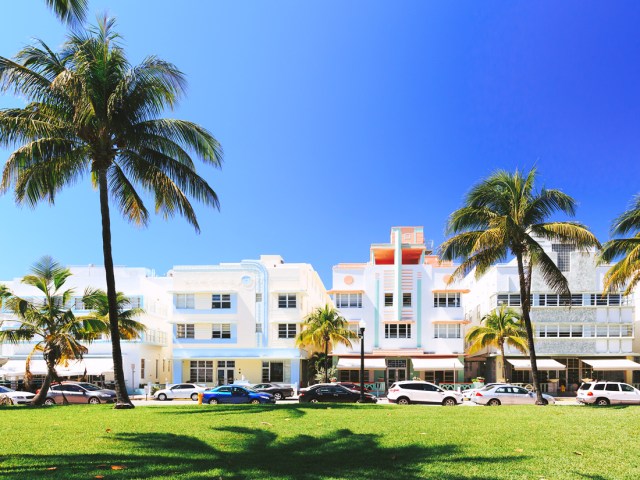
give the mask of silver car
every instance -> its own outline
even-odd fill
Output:
[[[114,403],[116,399],[116,392],[113,390],[103,389],[95,385],[85,382],[64,381],[63,383],[51,385],[44,403],[46,405],[63,404],[65,397],[68,403],[89,404]]]
[[[470,399],[475,403],[481,405],[495,406],[504,405],[511,405],[536,404],[536,394],[518,386],[506,384],[495,385],[487,386],[477,391]],[[555,404],[555,400],[551,395],[543,394],[543,400],[544,404]]]

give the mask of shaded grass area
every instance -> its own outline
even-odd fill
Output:
[[[108,406],[73,406],[68,407],[34,408],[0,408],[0,478],[32,479],[39,478],[66,479],[108,478],[225,479],[259,478],[268,479],[461,479],[640,479],[640,462],[636,451],[640,441],[640,408],[540,407],[529,406],[509,408],[340,405],[330,407],[313,405],[241,406],[199,406],[195,405],[115,411]]]

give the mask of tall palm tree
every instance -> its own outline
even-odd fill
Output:
[[[483,317],[481,321],[481,325],[473,327],[468,331],[465,338],[469,346],[467,352],[471,354],[488,347],[495,347],[501,351],[503,369],[502,367],[503,378],[507,380],[506,369],[506,362],[505,345],[513,347],[523,353],[527,352],[526,330],[520,320],[521,315],[514,310],[502,305],[499,309],[495,309]]]
[[[607,271],[604,280],[604,291],[617,291],[624,290],[625,295],[631,294],[640,280],[640,194],[634,198],[628,210],[614,220],[611,232],[612,236],[618,236],[624,238],[615,238],[606,242],[599,254],[599,263],[609,263],[619,258],[621,259]],[[633,234],[628,238],[623,237],[629,234]]]
[[[197,172],[190,154],[194,154],[208,164],[219,168],[222,157],[221,147],[212,135],[203,127],[188,121],[158,118],[165,108],[173,108],[185,90],[185,77],[175,66],[155,57],[148,57],[139,65],[132,67],[119,43],[119,36],[114,30],[114,20],[104,17],[95,28],[70,35],[58,54],[41,41],[20,51],[14,61],[0,56],[0,88],[14,91],[31,102],[24,107],[0,110],[0,145],[17,145],[18,149],[11,154],[3,170],[0,192],[7,191],[13,184],[17,203],[32,206],[43,200],[53,203],[58,191],[89,175],[98,191],[102,224],[102,239],[117,397],[115,408],[134,408],[126,392],[119,333],[118,308],[112,253],[109,196],[127,220],[138,225],[147,225],[149,214],[140,192],[153,196],[155,210],[166,218],[180,214],[199,231],[196,215],[188,197],[192,197],[208,206],[219,208],[217,194]]]
[[[306,318],[301,330],[296,339],[297,346],[308,346],[322,350],[324,353],[324,365],[325,383],[328,382],[328,367],[329,351],[331,347],[340,344],[350,347],[353,346],[351,340],[357,338],[357,334],[349,330],[347,320],[339,314],[337,310],[329,305],[322,307],[318,307],[311,313]]]
[[[80,25],[85,19],[88,7],[88,0],[44,0],[48,6],[61,21],[70,25]]]
[[[89,342],[99,333],[107,332],[109,327],[108,322],[96,319],[84,319],[76,318],[68,306],[75,293],[72,289],[62,289],[71,272],[46,255],[33,265],[30,274],[23,277],[22,283],[36,288],[42,294],[42,298],[30,299],[12,295],[6,300],[7,308],[16,315],[19,325],[0,330],[0,342],[18,343],[25,341],[35,341],[35,345],[27,358],[26,372],[28,372],[31,358],[37,352],[42,352],[47,368],[47,373],[41,389],[32,402],[38,406],[44,403],[51,382],[58,379],[55,367],[71,360],[81,359],[88,350],[82,342]]]
[[[475,269],[476,278],[482,276],[491,266],[512,256],[517,260],[522,316],[527,334],[527,343],[538,404],[543,404],[539,382],[530,312],[531,275],[534,267],[538,270],[549,287],[561,294],[570,294],[569,285],[564,275],[539,244],[537,239],[542,239],[572,245],[580,251],[600,245],[595,236],[581,223],[566,221],[547,221],[554,212],[574,216],[576,204],[574,199],[558,190],[542,188],[539,192],[535,190],[536,168],[524,174],[517,170],[513,173],[499,170],[473,187],[465,198],[465,205],[451,214],[447,226],[447,235],[455,235],[443,243],[439,252],[442,260],[462,259],[462,263],[453,273],[451,281],[459,280]]]
[[[139,338],[141,334],[145,332],[145,325],[134,319],[145,313],[143,309],[138,307],[132,308],[130,299],[121,292],[117,292],[118,318],[119,334],[121,339],[132,340]],[[92,311],[88,316],[81,318],[86,319],[97,319],[108,324],[109,322],[109,309],[108,296],[104,290],[87,288],[82,300],[85,308]]]

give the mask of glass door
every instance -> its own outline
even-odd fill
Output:
[[[217,361],[217,384],[219,385],[234,384],[234,379],[235,361]]]
[[[407,359],[391,359],[387,361],[387,389],[394,383],[398,381],[403,381],[407,379]]]

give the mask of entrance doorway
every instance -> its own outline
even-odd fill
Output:
[[[234,379],[235,361],[217,361],[217,385],[223,385],[230,384],[234,383]]]
[[[388,359],[387,362],[387,389],[394,383],[398,381],[403,381],[407,379],[407,359]]]

